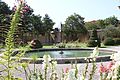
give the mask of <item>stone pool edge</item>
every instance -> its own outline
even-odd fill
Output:
[[[52,60],[56,60],[58,64],[64,64],[77,63],[75,62],[80,63],[86,63],[85,57],[76,57],[74,58],[52,58]],[[58,49],[54,48],[50,48],[46,49],[42,48],[40,49],[36,49],[28,51],[27,52],[41,51],[55,51],[58,50],[56,51],[67,50],[93,50],[93,48],[56,48]],[[99,56],[96,58],[96,62],[102,62],[111,61],[110,56],[108,55],[106,56]],[[28,62],[33,63],[32,58],[22,58],[21,57],[20,62]],[[116,51],[115,50],[105,49],[98,49],[101,51],[108,52],[112,52],[116,53]],[[36,64],[40,64],[44,61],[43,60],[42,58],[38,58],[35,62]],[[89,62],[91,62],[90,59],[92,58],[88,57]],[[15,59],[15,57],[11,58],[14,59]]]

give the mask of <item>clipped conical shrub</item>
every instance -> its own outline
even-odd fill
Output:
[[[92,34],[88,42],[87,46],[90,47],[96,47],[96,46],[100,47],[101,46],[101,42],[99,38],[98,39],[97,30],[95,28],[92,32]]]

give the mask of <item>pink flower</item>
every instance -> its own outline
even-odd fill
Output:
[[[68,73],[69,72],[69,68],[65,68],[65,73]]]
[[[23,13],[27,12],[27,10],[22,10]]]
[[[16,11],[17,7],[14,3],[14,7],[11,9],[14,11]]]
[[[101,64],[99,70],[100,73],[107,73],[108,71],[108,69],[104,66],[102,65],[104,64]]]
[[[108,63],[107,68],[109,70],[111,70],[111,68],[115,63],[111,61],[111,62]]]
[[[24,8],[24,9],[29,10],[29,7],[26,5]]]

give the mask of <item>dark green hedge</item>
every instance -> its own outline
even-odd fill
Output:
[[[105,39],[103,43],[104,43],[104,45],[110,46],[115,45],[115,44],[114,40],[110,37],[109,37]]]

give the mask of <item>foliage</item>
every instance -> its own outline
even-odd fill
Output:
[[[56,45],[56,47],[61,48],[65,48],[66,46],[65,45],[67,44],[63,43],[60,43]]]
[[[105,24],[104,20],[97,20],[97,22],[96,23],[98,28],[100,29],[104,29],[106,27]]]
[[[86,21],[85,26],[88,30],[99,29],[104,29],[105,27],[105,25],[104,20],[92,20],[94,21],[87,22]]]
[[[117,27],[112,26],[114,25],[110,25],[104,29],[103,32],[104,36],[106,37],[119,38],[120,36],[120,29]]]
[[[0,35],[1,39],[0,37],[0,43],[5,44],[5,38],[9,29],[10,23],[10,17],[11,11],[8,6],[5,2],[0,1]]]
[[[9,14],[11,12],[8,6],[5,2],[0,1],[0,14],[5,14],[3,13]]]
[[[52,21],[52,18],[51,20],[48,14],[45,14],[45,18],[44,16],[42,20],[43,24],[43,31],[41,32],[45,33],[46,36],[48,36],[49,44],[50,42],[50,38],[51,34],[50,36],[51,33],[50,33],[52,30],[55,23],[55,22]]]
[[[2,59],[1,57],[2,60],[0,62],[3,66],[4,64],[5,69],[4,69],[1,71],[8,73],[6,75],[2,75],[3,79],[6,80],[14,80],[15,79],[13,75],[12,70],[15,70],[16,69],[18,65],[15,64],[18,59],[14,60],[14,62],[11,58],[12,53],[13,55],[14,43],[14,37],[13,39],[16,28],[17,30],[17,25],[19,21],[20,17],[19,19],[20,15],[20,13],[22,6],[22,1],[20,5],[19,3],[19,6],[14,15],[13,16],[11,23],[10,29],[8,33],[7,32],[7,37],[5,41],[6,41],[5,44],[6,45],[5,49],[6,51],[4,53]],[[21,53],[19,56],[22,55]]]
[[[95,22],[86,22],[85,25],[86,29],[89,30],[97,29],[97,26]]]
[[[88,45],[86,46],[90,47],[94,47],[99,46],[100,47],[101,46],[101,42],[97,35],[97,30],[93,30],[92,33],[92,34],[88,42]]]
[[[86,48],[87,47],[87,43],[83,43],[76,41],[71,42],[73,41],[69,42],[66,42],[68,43],[64,42],[56,44],[56,47],[59,48],[60,48],[61,45],[61,48]],[[52,47],[53,47],[53,46],[52,45]]]
[[[86,35],[87,34],[87,30],[84,26],[85,22],[84,24],[84,18],[82,17],[78,14],[74,13],[74,14],[69,16],[66,20],[64,26],[62,28],[64,35],[65,33],[66,40],[71,41],[75,41],[79,39],[80,35]]]
[[[34,15],[34,14],[31,16],[31,20],[32,26],[30,30],[34,33],[34,35],[44,34],[44,29],[42,25],[42,23],[41,16],[39,15]],[[38,37],[38,36],[37,35],[37,37]]]
[[[42,48],[43,46],[39,40],[35,39],[33,39],[30,43],[30,47],[33,49]]]
[[[45,18],[44,16],[42,22],[43,22],[44,32],[47,32],[52,30],[53,28],[54,23],[55,24],[52,20],[52,18],[51,20],[48,14],[45,14]]]
[[[115,45],[120,45],[120,38],[114,38]]]
[[[0,25],[3,24],[4,20],[5,22],[6,17],[10,15],[11,13],[11,11],[8,6],[5,2],[0,1]]]
[[[103,45],[110,45],[108,46],[113,45],[115,44],[114,40],[110,37],[109,37],[105,39],[103,43],[105,44]]]
[[[113,26],[117,27],[119,23],[119,19],[118,21],[117,17],[113,16],[112,17],[106,18],[104,21],[105,24],[108,25],[115,25]]]
[[[117,27],[119,26],[119,19],[118,21],[117,17],[113,16],[111,17],[109,17],[105,19],[101,20],[95,20],[88,22],[85,23],[85,27],[89,30],[98,29],[103,29],[110,25],[114,25],[112,26]]]
[[[33,12],[33,10],[30,6],[29,7],[27,3],[24,3],[23,6],[22,11],[21,9],[20,14],[21,14],[18,26],[18,28],[15,33],[16,33],[15,36],[15,41],[18,42],[17,40],[19,40],[23,42],[24,42],[24,45],[26,43],[26,39],[27,39],[25,35],[27,32],[30,32],[31,24],[31,20],[30,19]],[[13,10],[13,15],[16,9],[16,5],[15,5],[12,10]]]

